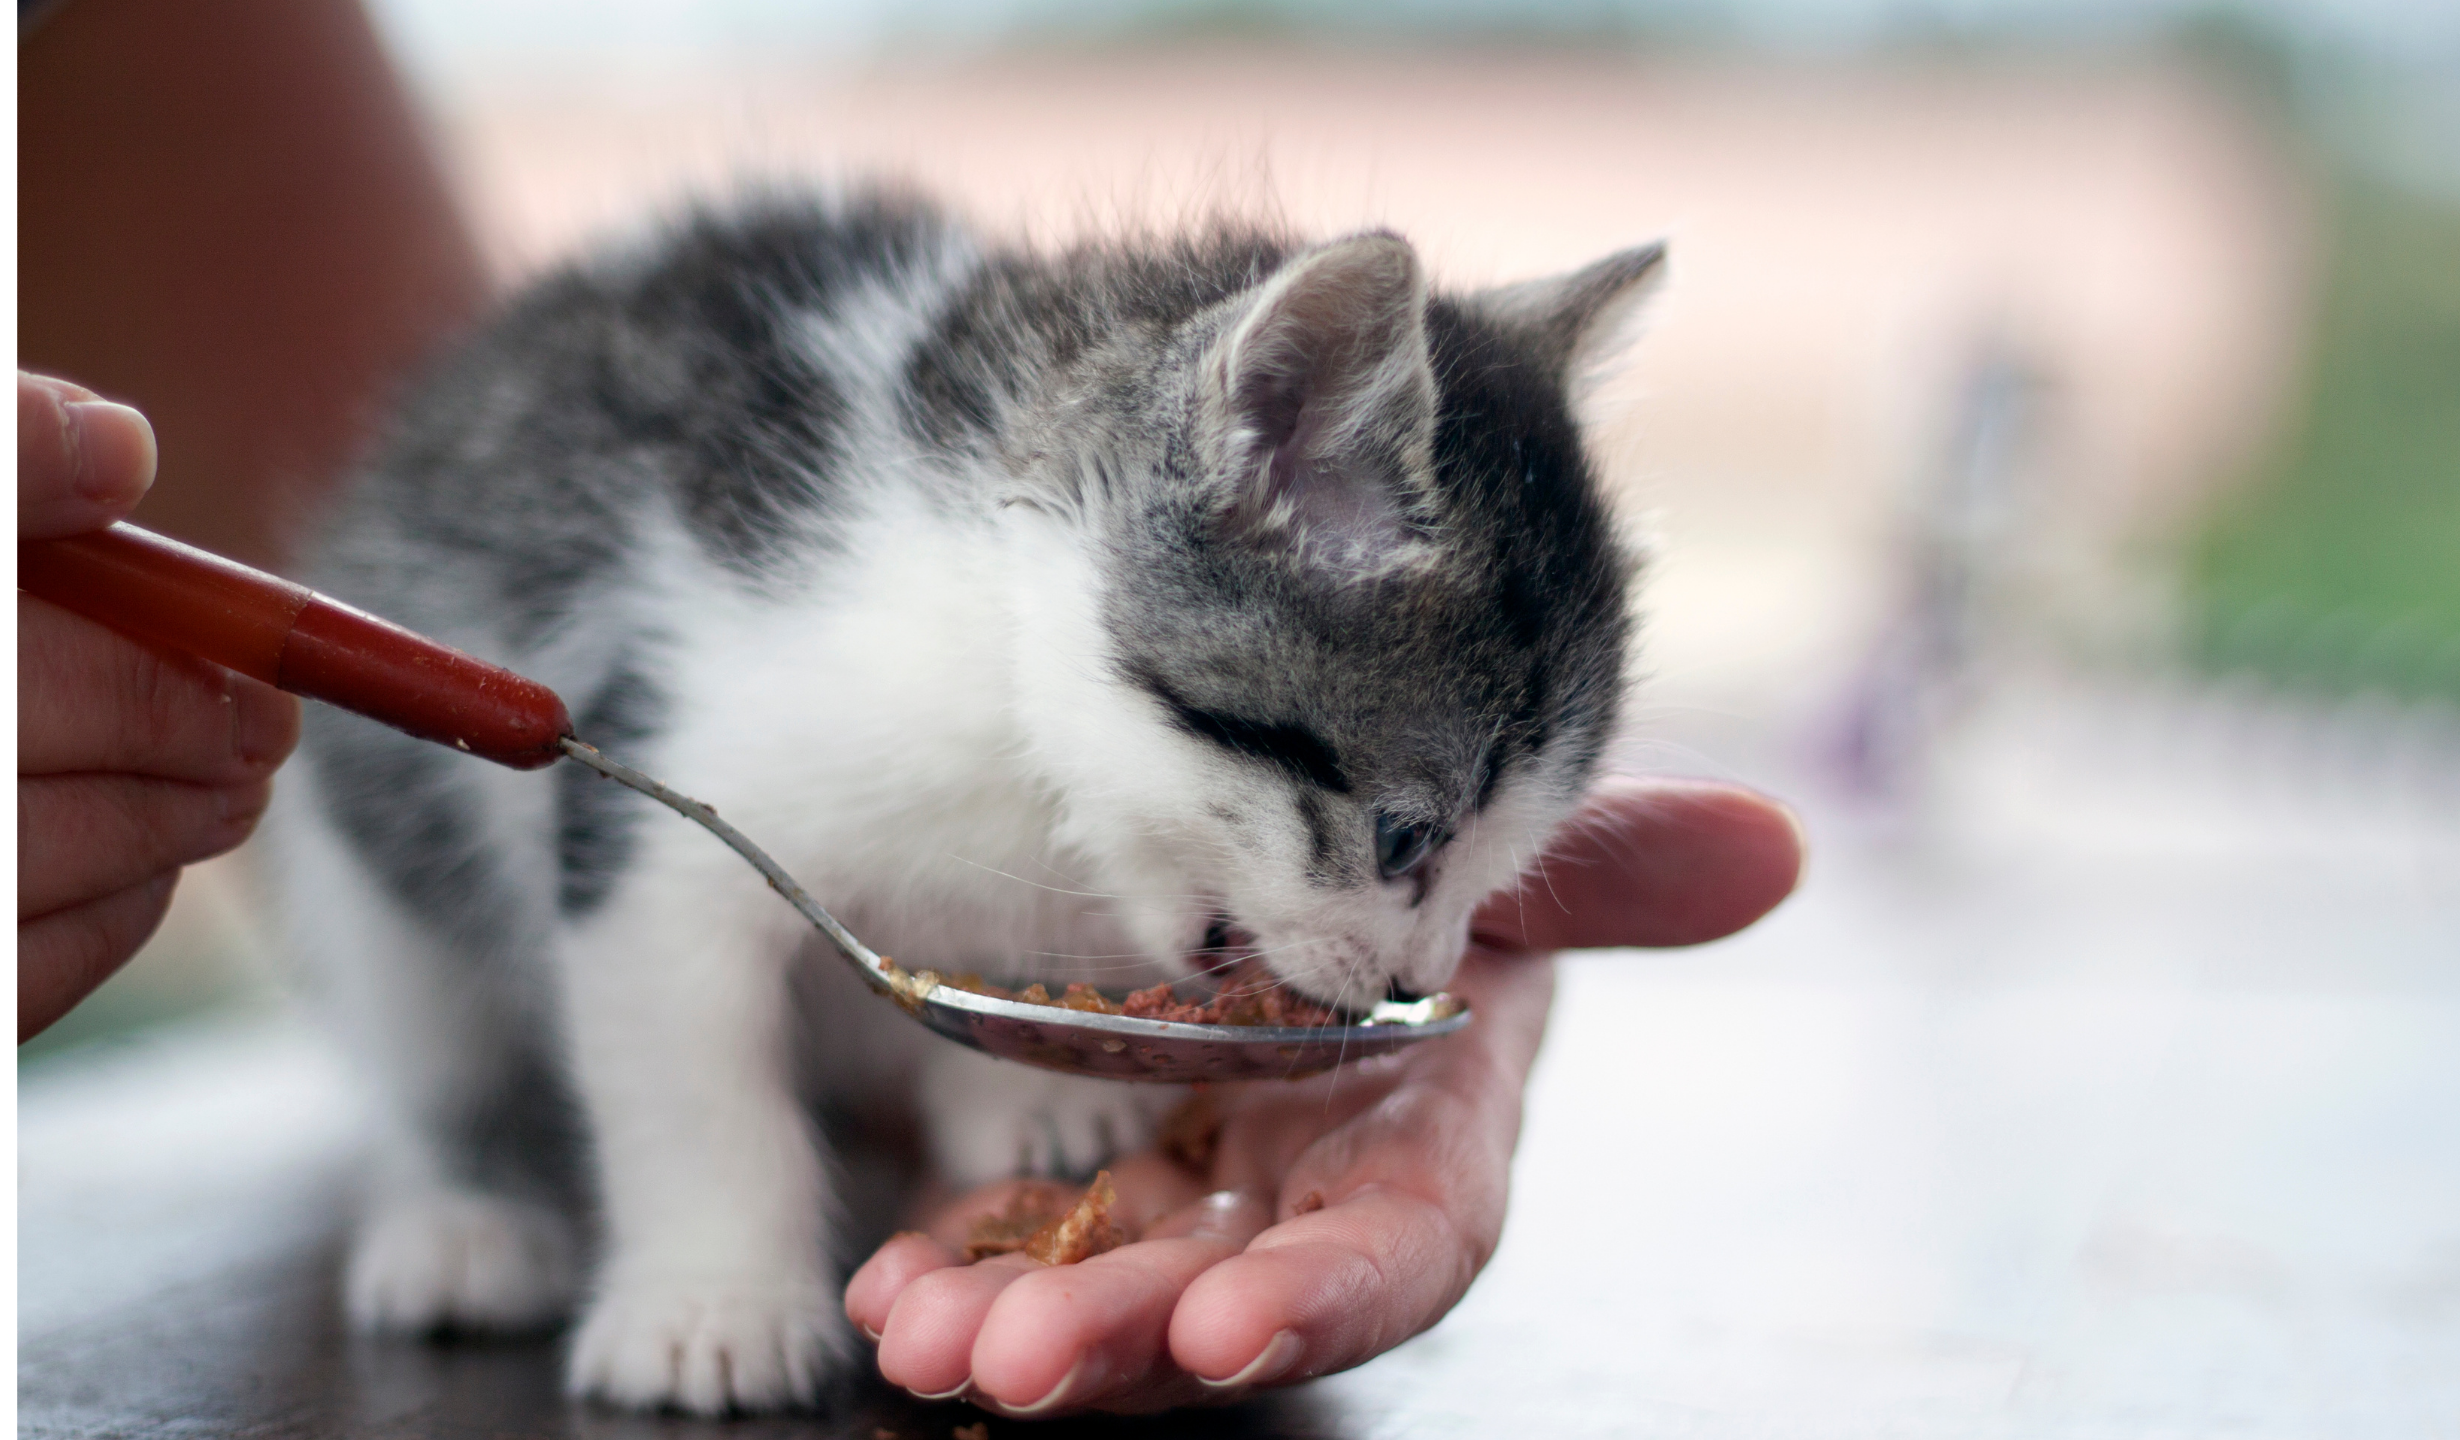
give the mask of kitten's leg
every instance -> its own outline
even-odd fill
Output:
[[[1082,1176],[1151,1140],[1161,1117],[1187,1093],[1179,1086],[1101,1080],[1063,1074],[998,1060],[954,1044],[934,1043],[924,1062],[921,1085],[933,1161],[940,1174],[961,1190],[1013,1175]]]
[[[707,1414],[813,1401],[852,1353],[838,1282],[823,1249],[835,1202],[813,1130],[795,1096],[787,970],[800,938],[794,914],[706,836],[677,827],[643,833],[642,862],[563,946],[562,971],[573,1064],[596,1144],[608,1249],[570,1359],[570,1389],[641,1407],[670,1404]]]
[[[525,1330],[556,1322],[569,1310],[576,1274],[573,1235],[559,1200],[568,1199],[570,1139],[558,1086],[539,1070],[537,1040],[544,1029],[499,982],[502,968],[455,949],[416,921],[339,836],[314,800],[311,766],[286,774],[269,831],[290,950],[371,1088],[377,1130],[367,1209],[355,1236],[345,1277],[348,1314],[361,1329],[418,1334],[442,1329]]]

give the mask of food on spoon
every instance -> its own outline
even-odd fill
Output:
[[[1046,1265],[1072,1264],[1119,1247],[1128,1237],[1110,1213],[1118,1198],[1109,1173],[1105,1169],[1071,1205],[1067,1188],[1042,1182],[1029,1182],[1017,1189],[1002,1212],[977,1218],[964,1248],[968,1262],[1019,1251]]]
[[[1133,1017],[1203,1024],[1239,1026],[1321,1027],[1342,1023],[1342,1017],[1333,1009],[1304,999],[1291,992],[1259,964],[1250,961],[1227,973],[1213,999],[1199,1003],[1180,1001],[1167,983],[1129,994],[1123,1004],[1123,1013]]]
[[[1116,1015],[1123,1013],[1123,1005],[1108,999],[1092,988],[1078,983],[1071,983],[1057,1003],[1060,1007],[1085,1012]]]
[[[1115,1002],[1088,986],[1073,982],[1055,999],[1040,981],[1013,991],[971,972],[936,979],[938,984],[987,997],[1078,1011],[1184,1023],[1237,1026],[1320,1027],[1343,1023],[1337,1011],[1296,996],[1260,965],[1251,961],[1226,974],[1215,997],[1204,1001],[1182,1001],[1167,982],[1134,992]]]

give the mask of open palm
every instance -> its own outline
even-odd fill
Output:
[[[960,1246],[975,1217],[1002,1209],[1016,1182],[984,1188],[939,1208],[925,1231],[901,1234],[884,1245],[848,1284],[847,1313],[877,1344],[885,1378],[927,1399],[963,1395],[1005,1414],[1046,1416],[1081,1410],[1144,1411],[1226,1397],[1355,1366],[1430,1327],[1460,1299],[1500,1237],[1524,1085],[1544,1032],[1555,949],[1696,943],[1731,933],[1765,913],[1791,890],[1801,865],[1801,836],[1788,811],[1734,787],[1619,780],[1605,784],[1523,886],[1484,907],[1452,990],[1474,1004],[1478,1021],[1456,1038],[1300,1082],[1220,1086],[1212,1093],[1223,1122],[1207,1176],[1152,1151],[1117,1164],[1118,1214],[1137,1241],[1074,1266],[1048,1267],[1016,1254],[965,1264]]]

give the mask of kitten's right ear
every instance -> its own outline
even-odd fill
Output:
[[[1297,255],[1263,283],[1207,351],[1201,383],[1206,426],[1219,463],[1234,482],[1224,519],[1236,531],[1259,543],[1283,545],[1311,561],[1357,572],[1374,570],[1408,542],[1408,513],[1422,503],[1412,479],[1431,465],[1435,389],[1425,326],[1426,286],[1417,257],[1405,240],[1370,232]]]
[[[1661,241],[1626,249],[1572,273],[1488,290],[1471,298],[1474,307],[1535,339],[1560,381],[1575,392],[1593,384],[1613,365],[1632,338],[1635,318],[1663,283],[1666,245]]]

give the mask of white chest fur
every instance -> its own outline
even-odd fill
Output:
[[[1092,642],[1090,569],[1046,519],[948,510],[907,490],[882,491],[807,585],[783,597],[746,592],[693,555],[663,557],[673,590],[692,597],[668,607],[676,722],[654,757],[672,784],[710,800],[773,852],[874,947],[915,964],[1009,976],[1117,981],[1150,973],[1130,951],[1090,857],[1067,840],[1068,799],[1036,753],[1018,709],[1061,668],[1071,704],[1098,706],[1108,692]]]

